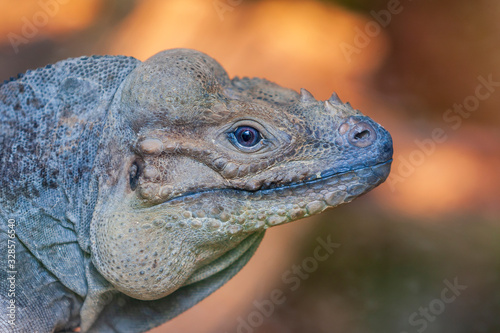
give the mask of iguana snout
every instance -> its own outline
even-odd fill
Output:
[[[94,263],[103,276],[119,290],[132,297],[147,300],[161,298],[188,284],[204,279],[228,267],[253,244],[258,234],[267,228],[319,213],[326,209],[352,200],[383,182],[389,174],[393,143],[388,132],[372,120],[341,101],[335,93],[326,101],[318,101],[304,89],[299,93],[262,79],[236,78],[230,80],[221,66],[210,57],[192,50],[179,49],[159,53],[133,70],[115,97],[111,114],[116,124],[107,149],[113,149],[115,140],[127,143],[128,149],[120,149],[122,160],[118,169],[110,168],[110,175],[102,185],[100,198],[92,224],[92,253]]]

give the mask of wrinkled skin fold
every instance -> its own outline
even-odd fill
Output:
[[[9,233],[8,220],[15,219],[18,260],[16,328],[0,317],[0,329],[14,332],[33,331],[46,332],[71,330],[80,325],[82,332],[143,332],[170,319],[194,305],[222,285],[242,268],[255,251],[267,228],[307,217],[352,200],[382,183],[388,176],[392,159],[392,139],[387,131],[333,94],[328,101],[318,101],[304,88],[299,93],[259,78],[229,78],[222,67],[210,57],[194,50],[176,49],[161,52],[142,63],[134,58],[108,56],[70,59],[27,73],[0,86],[1,204],[0,250],[7,251]],[[2,282],[0,293],[1,307],[9,305],[8,286]],[[5,281],[8,269],[4,266],[0,278]]]

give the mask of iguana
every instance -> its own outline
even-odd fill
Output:
[[[2,255],[0,277],[0,332],[70,332],[80,326],[82,332],[144,332],[172,318],[191,307],[217,289],[241,269],[254,253],[267,228],[310,216],[351,200],[383,182],[388,175],[392,158],[392,139],[387,131],[333,94],[327,101],[317,101],[305,88],[299,93],[260,78],[230,78],[215,60],[200,52],[187,49],[174,49],[161,52],[144,62],[126,56],[96,56],[68,59],[23,74],[0,85],[0,251]]]

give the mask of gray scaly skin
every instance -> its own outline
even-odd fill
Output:
[[[327,101],[318,101],[304,89],[299,93],[259,78],[229,79],[223,68],[209,56],[193,50],[175,49],[159,53],[143,63],[133,58],[113,56],[68,59],[27,73],[0,86],[0,251],[6,258],[9,230],[15,230],[15,267],[8,267],[5,259],[0,274],[0,332],[63,332],[81,326],[82,332],[143,332],[168,320],[189,308],[218,288],[240,270],[253,254],[267,228],[310,216],[351,200],[381,184],[389,174],[392,151],[391,136],[382,127],[334,95]],[[8,270],[15,271],[15,297],[8,296],[10,287]],[[16,305],[14,326],[9,320],[7,308],[13,298]],[[16,222],[10,229],[8,220]]]

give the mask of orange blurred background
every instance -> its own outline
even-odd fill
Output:
[[[452,280],[456,276],[468,286],[468,290],[425,327],[425,332],[500,332],[500,129],[500,2],[493,0],[389,1],[179,0],[29,0],[19,1],[0,0],[0,79],[69,57],[94,54],[123,54],[144,60],[161,50],[180,47],[192,48],[205,52],[221,63],[230,76],[264,77],[291,89],[307,88],[318,99],[327,99],[333,91],[389,130],[393,137],[395,153],[392,173],[387,182],[364,197],[320,216],[270,230],[252,261],[224,287],[192,309],[151,332],[237,332],[240,318],[245,318],[255,310],[253,302],[267,299],[274,288],[286,290],[281,279],[284,272],[310,255],[318,236],[330,234],[342,248],[306,279],[298,290],[286,294],[286,301],[251,332],[416,332],[420,326],[409,323],[409,317],[440,294],[444,279]],[[480,99],[478,89],[489,96]]]

